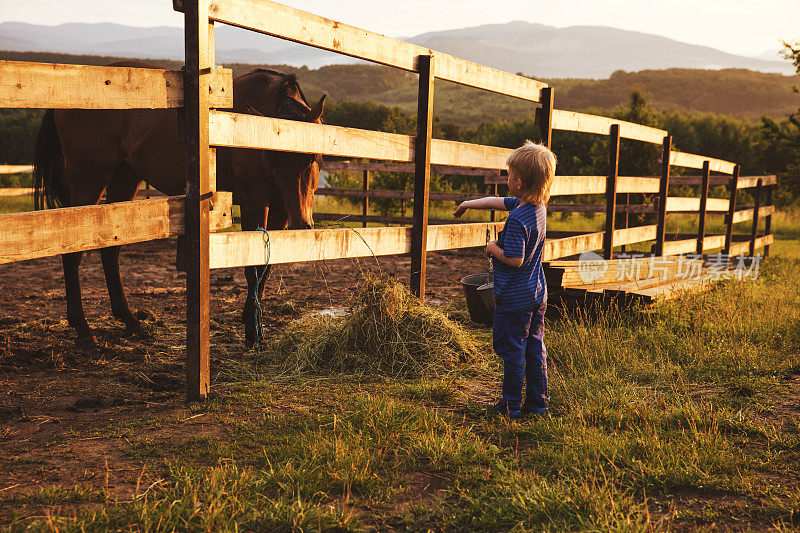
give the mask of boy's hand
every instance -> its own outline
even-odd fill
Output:
[[[488,257],[494,257],[501,253],[502,249],[498,246],[497,241],[491,241],[486,244],[485,252]]]
[[[454,218],[461,218],[462,215],[467,211],[469,207],[466,205],[468,201],[464,201],[459,204],[453,213]]]

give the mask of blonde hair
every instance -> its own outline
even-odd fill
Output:
[[[555,154],[544,145],[534,143],[527,139],[525,144],[513,152],[508,158],[506,163],[509,169],[522,181],[524,189],[529,197],[529,201],[534,204],[546,204],[550,196],[550,189],[555,176],[556,160]]]

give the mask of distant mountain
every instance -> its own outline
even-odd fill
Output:
[[[707,69],[742,68],[764,72],[793,73],[791,66],[775,57],[772,61],[735,55],[704,46],[693,45],[656,35],[599,26],[578,26],[561,28],[519,21],[502,24],[494,24],[462,29],[427,33],[411,38],[411,42],[508,71],[519,72],[543,78],[573,77],[606,78],[616,70],[635,71],[650,69],[686,68]]]
[[[108,23],[95,24],[73,23],[56,26],[42,26],[13,22],[0,23],[0,47],[5,50],[18,51],[57,52],[63,53],[182,60],[184,56],[184,36],[182,27],[166,27],[140,28]],[[291,50],[305,48],[277,39],[225,25],[218,25],[215,34],[218,62],[272,63],[271,54],[287,49]]]
[[[684,68],[709,69],[742,68],[765,72],[793,74],[791,65],[775,56],[755,58],[733,55],[709,47],[693,45],[654,35],[599,26],[580,26],[561,28],[526,22],[517,21],[453,30],[427,33],[406,39],[417,44],[511,72],[520,72],[540,78],[605,78],[617,70],[634,71],[649,69]],[[183,32],[181,28],[169,27],[140,28],[108,23],[96,24],[73,23],[56,26],[43,26],[14,22],[0,23],[0,50],[52,52],[182,60],[183,56]],[[285,64],[313,68],[340,63],[354,63],[354,59],[220,24],[216,30],[217,59],[218,63]]]
[[[767,50],[756,56],[755,57],[759,59],[766,60],[772,60],[772,61],[781,59],[781,54],[783,50],[782,48],[777,48],[773,49]]]

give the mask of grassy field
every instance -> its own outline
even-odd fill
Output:
[[[377,355],[349,342],[347,318],[303,318],[260,355],[233,356],[214,348],[214,399],[125,424],[112,422],[100,434],[75,433],[77,439],[125,438],[125,454],[139,466],[133,496],[123,497],[96,485],[42,486],[39,491],[9,495],[0,491],[0,510],[13,515],[3,527],[9,531],[202,530],[224,531],[411,530],[497,531],[562,530],[796,530],[800,525],[800,350],[800,241],[797,234],[798,213],[777,213],[773,226],[778,238],[756,281],[722,281],[707,292],[661,304],[643,313],[623,313],[611,307],[592,314],[570,314],[547,323],[551,403],[551,416],[514,422],[486,418],[485,407],[497,397],[501,368],[491,349],[490,331],[466,321],[463,302],[450,302],[441,308],[475,352],[461,364],[427,364],[412,373],[393,371],[394,366],[303,364],[285,355],[302,344],[308,353],[312,330],[339,356],[358,362]],[[423,324],[397,335],[404,346],[432,334]],[[203,430],[186,435],[182,421],[203,415]],[[596,227],[598,217],[558,221],[569,229],[581,220]],[[430,321],[445,320],[439,311]],[[161,364],[156,357],[147,372]]]
[[[571,315],[548,323],[548,338],[552,416],[512,423],[485,417],[484,408],[497,392],[500,368],[491,352],[489,331],[468,324],[464,332],[477,347],[478,357],[461,367],[432,367],[408,379],[384,371],[340,372],[288,366],[269,347],[264,358],[249,357],[234,363],[217,353],[214,400],[188,406],[183,413],[115,427],[96,437],[123,436],[129,444],[126,453],[142,465],[134,498],[121,500],[104,491],[84,485],[48,487],[23,496],[0,496],[0,508],[20,509],[7,527],[10,531],[191,530],[488,530],[652,530],[710,528],[790,530],[800,526],[798,398],[800,394],[800,290],[797,286],[798,259],[783,258],[766,261],[757,282],[722,282],[710,292],[665,303],[647,313],[625,314],[609,308],[595,317]],[[140,429],[179,427],[180,417],[206,416],[205,432],[183,439],[138,437]],[[456,302],[445,309],[456,320],[464,316],[464,308]]]

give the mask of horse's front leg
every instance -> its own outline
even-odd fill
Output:
[[[108,291],[111,303],[113,316],[125,323],[125,335],[137,334],[147,336],[149,333],[131,311],[125,293],[123,283],[121,279],[119,265],[120,246],[114,246],[101,249],[101,258]],[[107,189],[107,203],[133,200],[136,196],[140,180],[129,165],[123,162],[115,170],[114,179]]]
[[[148,336],[149,333],[131,311],[126,297],[123,284],[121,279],[119,267],[119,256],[121,249],[120,245],[101,249],[101,258],[112,309],[113,316],[122,321],[125,325],[125,335],[131,335],[135,334]]]
[[[262,265],[264,266],[245,267],[245,275],[248,286],[247,299],[243,310],[242,319],[245,326],[245,335],[247,347],[251,348],[257,340],[261,342],[258,313],[256,303],[260,303],[266,282],[272,269],[272,265]],[[288,223],[288,217],[279,198],[273,198],[270,206],[265,209],[266,230],[280,230],[285,229]],[[251,218],[246,225],[245,220],[244,208],[242,205],[242,229],[251,231],[263,226],[264,222],[260,215],[255,217],[255,223]],[[253,207],[253,211],[260,213],[260,208]]]
[[[257,305],[260,301],[264,283],[268,274],[265,266],[250,266],[245,268],[245,276],[247,283],[247,295],[242,314],[242,321],[244,325],[246,346],[249,350],[257,342],[261,342]],[[267,215],[270,211],[266,197],[254,192],[240,201],[242,231],[253,231],[260,227],[264,228],[267,223]]]
[[[69,325],[76,329],[79,344],[96,345],[97,342],[86,319],[82,304],[79,271],[79,267],[82,259],[83,252],[74,252],[76,253],[63,254],[62,259],[66,292],[67,316]]]

